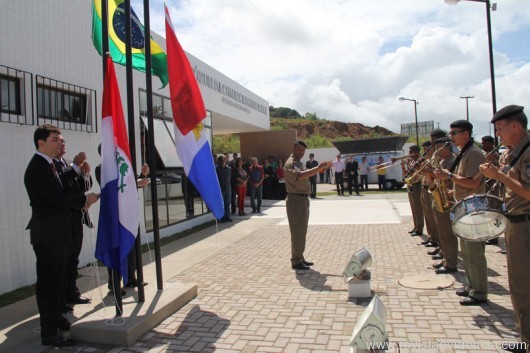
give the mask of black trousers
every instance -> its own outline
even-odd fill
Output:
[[[344,194],[343,175],[342,171],[338,173],[335,173],[335,180],[337,187],[337,191],[338,195]]]
[[[317,182],[316,175],[314,176],[309,178],[309,180],[311,188],[311,198],[315,198],[316,197],[317,187]]]
[[[358,179],[357,175],[353,175],[349,174],[348,177],[348,190],[350,195],[352,195],[352,186],[355,190],[355,192],[358,196],[359,192],[359,188]]]
[[[65,243],[45,244],[34,244],[33,247],[36,257],[36,269],[37,273],[36,292],[36,296],[40,317],[41,337],[50,337],[57,334],[58,326],[62,321],[66,320],[62,315],[62,306],[65,284],[65,278],[67,263],[71,250],[71,242],[63,242]]]
[[[82,215],[80,211],[74,211],[72,215],[74,234],[73,243],[72,241],[70,255],[67,262],[66,273],[65,298],[64,302],[68,302],[80,296],[80,292],[76,284],[78,274],[79,256],[81,252],[83,240],[83,232]]]

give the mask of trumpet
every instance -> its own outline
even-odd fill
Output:
[[[409,156],[402,156],[400,157],[391,157],[391,161],[386,162],[381,164],[369,167],[369,171],[374,171],[384,169],[391,167],[399,160],[410,158]]]

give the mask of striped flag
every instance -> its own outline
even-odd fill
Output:
[[[111,57],[106,58],[106,72],[104,80],[102,107],[101,175],[101,195],[99,221],[95,257],[109,267],[121,273],[125,283],[127,283],[127,256],[134,245],[139,224],[138,196],[135,176],[133,171],[126,128],[119,89]]]
[[[206,109],[199,88],[188,60],[176,37],[166,4],[165,7],[166,44],[171,105],[172,108],[176,140],[175,141],[177,152],[182,162],[186,174],[201,195],[206,204],[218,220],[224,216],[224,207],[220,188],[213,162],[211,148],[204,131],[203,121],[206,117]]]

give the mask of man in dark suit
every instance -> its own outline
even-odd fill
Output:
[[[82,209],[72,209],[73,235],[72,247],[70,256],[68,260],[66,274],[66,283],[63,303],[80,304],[86,304],[90,302],[90,299],[82,296],[76,284],[78,274],[79,256],[81,252],[83,240],[83,223],[89,227],[93,227],[88,212]],[[63,158],[66,152],[66,141],[60,136],[61,146],[60,153],[54,159],[54,164],[59,175],[65,191],[72,194],[82,195],[90,189],[92,185],[92,180],[90,176],[90,166],[86,161],[86,154],[83,152],[78,153],[74,158],[73,162],[67,161]]]
[[[317,185],[317,176],[316,174],[308,178],[310,179],[309,180],[311,189],[310,197],[314,199],[315,197],[316,199]],[[314,160],[314,155],[315,154],[311,153],[309,155],[309,159],[306,163],[306,169],[311,169],[319,165],[318,161]]]
[[[356,189],[355,190],[356,195],[360,196],[359,192],[358,175],[359,171],[359,167],[358,162],[351,157],[350,155],[347,161],[345,170],[348,178],[348,187],[349,195],[352,195],[352,188]]]
[[[67,346],[75,345],[76,341],[62,335],[58,330],[69,330],[70,324],[61,314],[61,303],[65,282],[65,276],[69,245],[73,236],[73,229],[71,210],[76,209],[87,208],[99,198],[98,194],[77,195],[65,193],[52,159],[60,153],[60,130],[55,126],[47,124],[37,128],[34,134],[34,141],[37,151],[29,163],[24,176],[24,181],[32,210],[32,215],[27,228],[30,232],[31,241],[36,257],[36,269],[37,275],[36,294],[40,317],[42,345]]]

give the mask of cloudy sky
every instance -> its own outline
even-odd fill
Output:
[[[466,101],[459,96],[474,96],[469,102],[469,115],[478,137],[489,134],[492,106],[485,3],[466,1],[451,6],[439,0],[167,0],[177,36],[185,50],[269,101],[270,106],[295,108],[299,113],[315,112],[319,117],[346,122],[359,122],[369,126],[379,125],[399,133],[401,123],[414,123],[414,102],[398,101],[399,96],[418,100],[418,121],[434,121],[436,127],[447,129],[451,121],[466,118]],[[530,0],[498,0],[497,11],[491,12],[498,110],[508,104],[525,105],[530,112]],[[163,1],[151,0],[151,22],[153,30],[164,36]],[[143,18],[142,1],[134,0],[132,5],[139,17]]]

